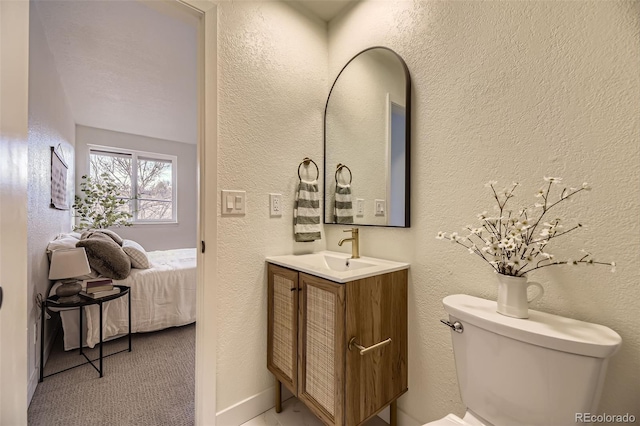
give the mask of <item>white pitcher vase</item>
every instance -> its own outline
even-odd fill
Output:
[[[544,293],[544,289],[539,283],[527,280],[527,277],[519,277],[497,274],[498,280],[498,289],[497,312],[507,316],[524,319],[529,317],[528,310],[529,304],[541,298]],[[537,295],[530,300],[528,298],[527,289],[532,286],[537,287],[539,291]]]

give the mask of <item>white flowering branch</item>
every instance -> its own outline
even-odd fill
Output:
[[[514,182],[510,189],[506,188],[500,193],[495,189],[496,181],[490,181],[485,186],[490,188],[497,203],[495,208],[498,213],[498,217],[488,217],[486,211],[476,215],[481,222],[481,226],[475,228],[470,225],[462,229],[470,232],[467,236],[459,236],[457,232],[449,233],[439,232],[436,239],[445,239],[463,246],[472,254],[476,254],[493,267],[496,272],[506,275],[522,276],[531,271],[549,266],[570,264],[575,265],[581,264],[592,265],[596,264],[611,266],[615,272],[615,262],[596,262],[587,251],[580,260],[553,261],[554,256],[544,250],[551,240],[583,227],[580,223],[564,231],[559,218],[546,222],[541,221],[551,208],[582,191],[590,191],[590,187],[586,182],[579,188],[564,188],[555,202],[550,199],[551,188],[563,179],[555,177],[545,177],[546,185],[537,192],[536,197],[541,197],[544,202],[534,204],[533,208],[523,208],[516,214],[512,211],[506,209],[507,202],[514,197],[514,192],[519,183]],[[536,220],[529,220],[529,210],[535,208],[542,210]],[[536,230],[540,227],[544,227],[537,234]]]

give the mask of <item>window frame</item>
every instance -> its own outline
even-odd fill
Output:
[[[103,145],[87,144],[87,175],[91,177],[91,155],[103,153],[130,157],[132,161],[131,174],[131,191],[132,197],[129,201],[129,205],[132,213],[131,221],[132,225],[165,224],[177,224],[178,220],[177,209],[178,205],[177,188],[178,183],[177,174],[177,156],[172,155],[108,146]],[[172,195],[172,219],[139,219],[137,216],[139,199],[138,194],[138,158],[145,160],[157,160],[171,163]],[[145,201],[155,201],[151,199]]]

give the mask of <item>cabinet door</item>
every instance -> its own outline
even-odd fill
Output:
[[[344,286],[301,273],[299,278],[302,290],[300,297],[300,347],[299,398],[304,401],[311,411],[323,420],[325,424],[342,426],[344,422],[344,354],[345,350],[344,329]]]
[[[293,394],[297,396],[297,380],[298,314],[298,272],[274,265],[268,264],[268,333],[267,366],[277,379],[287,387]]]
[[[370,347],[391,338],[391,342],[362,354],[357,348],[347,349],[346,360],[346,426],[359,425],[396,399],[407,390],[407,270],[396,272],[346,283],[346,341],[349,342],[353,337],[355,342],[364,347]]]

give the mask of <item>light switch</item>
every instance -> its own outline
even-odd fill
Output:
[[[385,200],[381,199],[375,199],[374,206],[375,204],[375,213],[374,211],[375,216],[385,216],[386,204]]]
[[[357,198],[356,201],[356,216],[361,217],[365,216],[364,215],[364,199],[361,198]]]
[[[242,191],[222,190],[221,192],[222,208],[221,215],[245,215],[246,197],[246,191]]]

